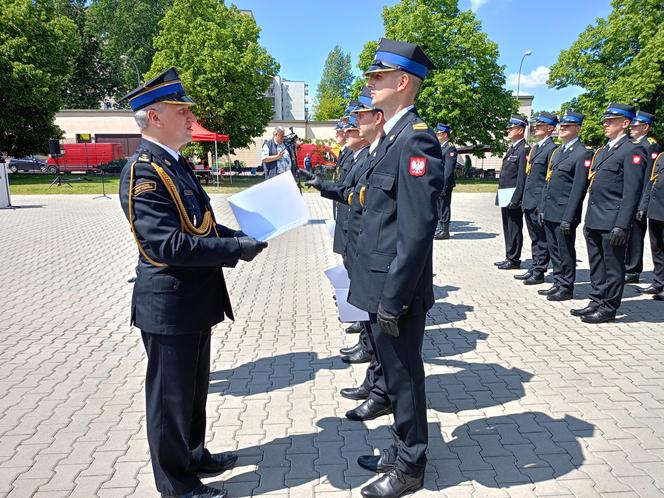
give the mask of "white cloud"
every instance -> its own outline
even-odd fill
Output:
[[[475,12],[483,5],[487,3],[488,3],[489,0],[470,0],[471,8],[472,11]]]
[[[545,86],[550,74],[550,68],[543,66],[539,66],[528,74],[521,74],[520,83],[520,88],[535,88]],[[518,81],[518,73],[510,73],[507,78],[507,86],[511,88],[516,88]]]

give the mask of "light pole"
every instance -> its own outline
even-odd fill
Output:
[[[532,51],[531,50],[527,50],[523,55],[520,64],[518,73],[517,86],[517,93],[516,97],[518,102],[519,97],[520,83],[520,79],[521,75],[522,67],[525,57],[532,55]]]
[[[138,68],[136,64],[133,59],[126,55],[122,55],[121,54],[120,59],[125,64],[130,61],[133,65],[136,71],[137,82],[137,86],[141,85],[140,77],[140,73]]]

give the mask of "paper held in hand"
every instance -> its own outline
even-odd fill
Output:
[[[498,200],[498,206],[502,208],[507,206],[510,202],[516,189],[517,188],[503,188],[498,190],[497,198]]]
[[[343,265],[339,265],[323,271],[335,290],[336,302],[338,309],[340,321],[343,323],[349,323],[359,321],[369,321],[368,313],[347,302],[350,283],[346,269]]]
[[[300,193],[292,174],[286,172],[231,196],[228,199],[231,209],[242,231],[248,235],[262,241],[267,241],[292,229],[306,224],[309,219],[309,212],[303,197]]]

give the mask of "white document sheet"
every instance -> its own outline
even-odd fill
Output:
[[[335,220],[331,220],[327,219],[329,220],[325,220],[325,225],[328,231],[328,233],[331,239],[335,238],[334,237],[334,233],[336,225],[336,221]]]
[[[242,231],[248,235],[262,241],[267,241],[292,229],[306,224],[309,220],[309,213],[303,197],[300,193],[292,175],[287,172],[253,186],[228,198],[229,203],[235,217]]]
[[[347,302],[349,290],[350,282],[347,271],[343,265],[339,265],[323,271],[335,290],[336,302],[338,309],[341,322],[348,323],[358,321],[369,321],[368,313]]]
[[[502,208],[507,206],[511,200],[516,188],[504,188],[502,189],[498,189],[498,206]]]

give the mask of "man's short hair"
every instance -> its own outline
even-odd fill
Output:
[[[140,109],[134,113],[134,118],[138,126],[141,131],[145,130],[149,124],[148,111],[153,110],[159,112],[161,109],[162,103],[156,102],[151,105],[151,106]]]
[[[285,134],[285,130],[283,127],[279,126],[278,126],[274,129],[273,134],[273,136],[277,135],[277,134],[281,133]]]

